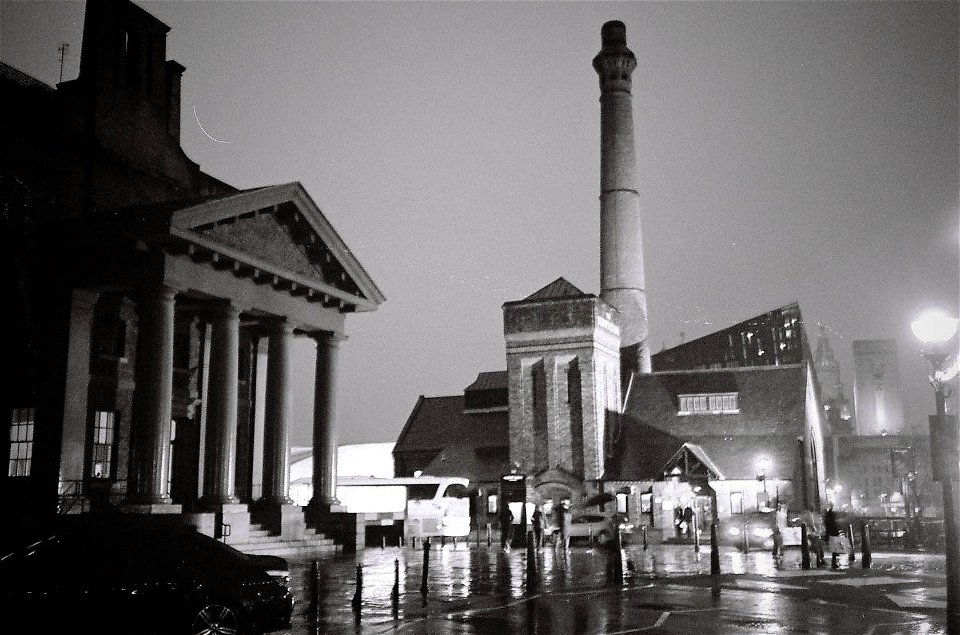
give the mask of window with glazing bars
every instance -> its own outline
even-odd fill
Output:
[[[33,447],[35,408],[16,408],[11,411],[9,442],[10,446],[8,473],[8,477],[23,477],[30,476],[32,464],[32,451]]]
[[[93,442],[91,452],[90,477],[98,479],[106,479],[111,477],[112,459],[114,444],[116,413],[111,411],[95,411],[93,421]]]
[[[738,393],[711,393],[707,394],[679,394],[679,406],[678,415],[703,414],[734,414],[739,413]]]

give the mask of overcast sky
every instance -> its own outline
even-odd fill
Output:
[[[956,2],[581,3],[144,2],[138,3],[170,26],[166,55],[184,64],[182,142],[187,154],[209,173],[241,188],[300,180],[388,298],[377,312],[348,316],[349,340],[341,346],[340,442],[394,441],[418,397],[459,393],[482,370],[505,369],[501,306],[563,276],[588,293],[599,293],[599,88],[590,60],[600,49],[600,25],[622,19],[638,63],[632,82],[652,350],[690,339],[798,300],[814,347],[820,321],[828,326],[850,399],[853,395],[852,341],[859,339],[897,338],[907,419],[923,427],[934,400],[909,322],[929,306],[957,314],[960,289],[960,201],[958,195],[958,6]],[[0,58],[52,85],[59,79],[58,42],[70,43],[63,78],[78,74],[84,2],[3,2],[0,6]],[[308,444],[313,360],[305,344],[297,358],[303,373],[294,443]]]

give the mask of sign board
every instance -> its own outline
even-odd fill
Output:
[[[958,421],[955,415],[945,415],[941,417],[932,414],[929,418],[930,430],[931,466],[933,480],[942,481],[949,477],[953,482],[960,481],[960,440],[958,433]]]

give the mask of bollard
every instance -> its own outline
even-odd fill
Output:
[[[441,535],[440,540],[441,541],[440,544],[441,548],[445,546],[445,538],[447,538],[443,535]]]
[[[356,569],[356,591],[352,601],[353,611],[359,612],[361,607],[362,597],[362,587],[363,581],[362,564],[357,564]]]
[[[422,579],[420,591],[423,596],[427,596],[427,583],[429,566],[430,538],[423,538],[423,556]]]
[[[393,588],[391,592],[391,598],[395,607],[399,597],[399,559],[395,559],[394,568],[395,578]]]
[[[457,538],[455,535],[453,538],[453,545],[454,549],[456,549],[458,542]]]
[[[855,562],[854,537],[854,527],[851,523],[848,527],[848,536],[850,543],[850,551],[848,557],[848,564],[851,564]]]
[[[870,543],[870,536],[869,527],[865,522],[861,527],[861,545],[862,555],[861,560],[863,569],[868,569],[871,567],[872,559],[872,553]]]
[[[647,535],[647,528],[648,527],[644,526],[641,528],[642,536],[642,541],[643,549],[645,552],[648,548]]]
[[[491,524],[487,523],[486,527],[487,547],[490,547],[492,543],[492,531]]]
[[[478,550],[481,544],[481,534],[479,526],[476,531],[476,545]]]
[[[532,531],[527,531],[526,561],[527,569],[527,593],[530,594],[534,592],[536,587],[537,574],[536,561],[536,554]]]
[[[699,554],[700,550],[700,541],[699,528],[695,527],[693,530],[694,536],[694,551]]]
[[[711,523],[711,595],[715,598],[719,598],[721,591],[721,577],[719,548],[716,523]]]
[[[810,568],[810,555],[808,537],[808,533],[806,523],[801,523],[801,568],[808,571]]]

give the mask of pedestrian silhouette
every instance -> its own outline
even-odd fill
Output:
[[[534,540],[534,544],[537,549],[541,549],[543,542],[543,514],[539,505],[537,506],[531,517],[532,527]]]

